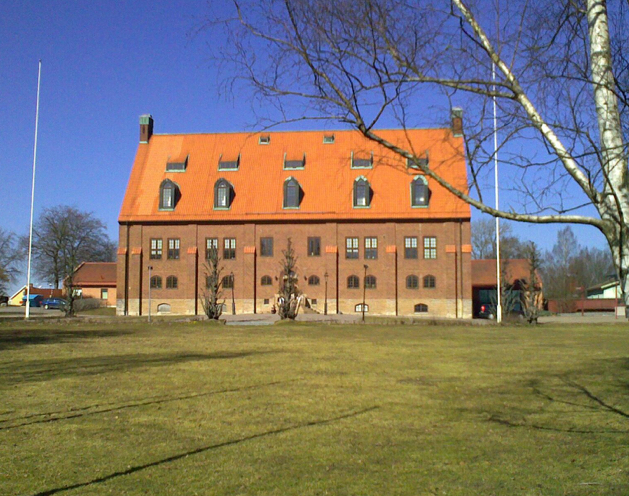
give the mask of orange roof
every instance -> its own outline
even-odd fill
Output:
[[[302,131],[296,132],[152,135],[149,142],[139,145],[119,218],[119,222],[165,221],[218,221],[384,219],[425,219],[470,218],[470,207],[430,179],[428,183],[431,194],[429,208],[412,208],[410,200],[410,182],[419,171],[407,169],[405,160],[379,145],[366,139],[358,131]],[[428,153],[430,168],[466,192],[467,182],[463,138],[453,136],[450,129],[380,130],[379,135],[394,143],[414,150],[418,157]],[[230,210],[214,210],[214,184],[221,177],[233,185],[235,196]],[[160,184],[168,178],[178,185],[181,196],[174,211],[159,211]],[[283,182],[292,175],[299,183],[304,194],[299,209],[283,209]],[[360,176],[366,177],[373,192],[370,208],[353,208],[353,182]],[[350,167],[352,152],[356,158],[369,158],[373,152],[373,169],[354,169]],[[239,169],[235,171],[218,171],[218,162],[222,154],[222,160],[233,161],[240,157]],[[166,163],[182,161],[188,156],[186,172],[166,172]],[[284,160],[300,160],[306,157],[304,170],[283,170]],[[270,135],[270,143],[264,146],[257,141],[260,135]],[[323,144],[323,135],[334,136],[334,144]]]
[[[117,264],[114,262],[84,262],[78,266],[74,273],[73,284],[80,287],[99,286],[115,286],[117,277],[116,272],[116,268]]]
[[[480,260],[472,260],[472,286],[496,286],[496,259],[484,259]],[[503,267],[503,275],[510,279],[510,284],[514,284],[516,281],[521,280],[528,281],[530,274],[530,267],[528,259],[508,259],[500,261]],[[538,280],[541,286],[541,280],[538,273]]]

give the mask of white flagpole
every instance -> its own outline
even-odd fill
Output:
[[[496,317],[498,323],[502,322],[501,282],[500,248],[499,217],[495,217],[496,227],[496,259],[497,281],[497,302]],[[497,128],[497,115],[496,98],[494,94],[493,99],[493,113],[494,135],[494,161],[495,183],[495,210],[499,209],[498,171],[498,151]],[[496,76],[495,71],[495,65],[492,61],[492,81],[495,81]],[[492,88],[495,92],[495,83]]]
[[[25,308],[26,306],[25,317],[27,320],[30,316],[30,287],[31,269],[32,247],[33,223],[34,202],[35,182],[36,163],[37,147],[38,127],[40,93],[41,69],[41,60],[39,60],[37,95],[36,116],[34,145],[33,168],[32,183],[31,206],[30,217],[29,244],[27,270],[27,278],[26,301]]]

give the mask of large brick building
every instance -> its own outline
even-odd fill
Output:
[[[297,256],[298,285],[316,311],[332,313],[360,312],[364,290],[368,314],[403,315],[424,315],[428,317],[471,317],[470,207],[423,174],[412,164],[354,131],[323,131],[211,134],[153,134],[153,117],[146,115],[140,117],[140,142],[121,210],[117,276],[118,314],[147,314],[150,288],[152,311],[199,315],[203,311],[199,299],[205,287],[205,258],[208,245],[218,246],[222,261],[227,309],[230,313],[233,299],[237,313],[270,313],[277,290],[282,254],[290,237]],[[435,171],[461,189],[466,189],[466,172],[460,115],[454,115],[452,128],[378,131],[383,138],[412,150]]]

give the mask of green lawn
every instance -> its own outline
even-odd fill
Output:
[[[203,323],[180,323],[96,325],[73,321],[68,324],[0,324],[0,494],[13,495],[381,495],[629,495],[629,329],[626,325],[511,327],[332,326],[312,325],[254,327],[211,326]]]

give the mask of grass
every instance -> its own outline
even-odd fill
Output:
[[[626,326],[455,327],[292,325],[259,327],[207,326],[203,323],[160,323],[152,325],[122,321],[115,324],[8,323],[0,325],[0,494],[18,495],[402,495],[629,495],[629,333]]]

